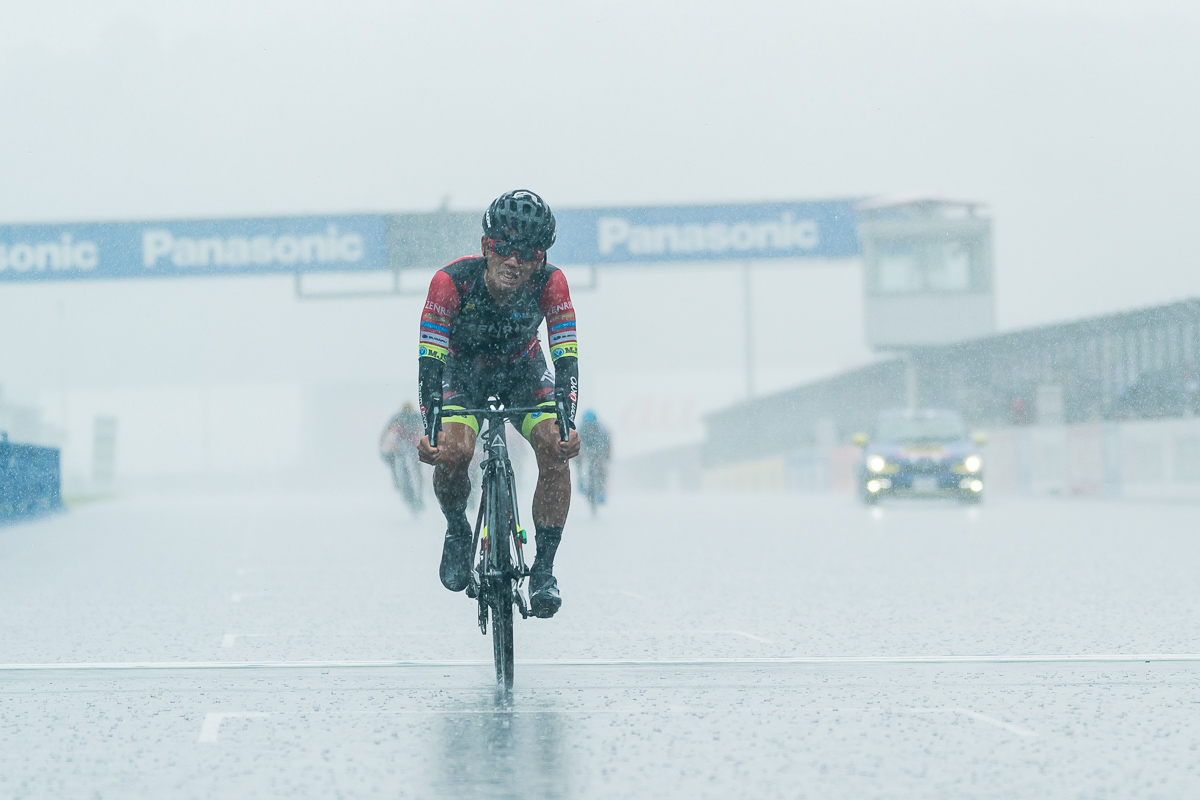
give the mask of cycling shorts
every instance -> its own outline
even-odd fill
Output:
[[[545,407],[547,411],[509,416],[508,420],[527,440],[534,426],[544,421],[557,419],[553,395],[555,388],[554,374],[547,368],[540,346],[526,357],[497,365],[491,365],[449,357],[443,375],[443,410],[487,407],[488,397],[495,396],[507,407]],[[471,414],[443,417],[443,423],[454,422],[468,425],[478,435],[480,428],[479,419]]]

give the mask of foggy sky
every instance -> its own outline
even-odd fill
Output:
[[[1200,294],[1189,227],[1200,205],[1200,47],[1200,11],[1186,2],[918,2],[901,3],[412,3],[210,2],[205,4],[8,2],[0,10],[6,43],[1,51],[0,220],[27,221],[428,209],[448,198],[453,207],[476,208],[511,186],[532,186],[557,206],[819,198],[913,191],[988,201],[996,214],[998,321],[1005,329]]]

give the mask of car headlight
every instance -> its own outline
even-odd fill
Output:
[[[876,455],[871,455],[866,460],[867,468],[872,472],[882,472],[888,464],[882,456]]]
[[[974,473],[979,471],[982,466],[982,460],[980,456],[976,455],[971,455],[964,459],[963,465],[968,472]]]

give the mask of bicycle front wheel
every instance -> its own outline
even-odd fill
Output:
[[[512,688],[514,680],[513,602],[510,582],[502,589],[498,588],[494,595],[495,601],[492,607],[492,627],[494,658],[496,670],[497,683],[507,690]]]
[[[514,588],[511,544],[513,525],[511,498],[503,481],[493,481],[490,490],[490,512],[488,522],[490,539],[488,543],[490,567],[488,592],[497,683],[507,690],[512,688],[514,679],[513,594]]]

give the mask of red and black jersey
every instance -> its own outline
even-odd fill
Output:
[[[460,258],[436,273],[431,283],[421,320],[419,355],[445,362],[449,357],[488,363],[530,355],[538,344],[537,330],[543,319],[547,319],[551,360],[577,356],[576,321],[565,276],[557,267],[547,264],[533,273],[528,281],[501,307],[484,284],[485,256]]]
[[[420,377],[418,390],[423,414],[427,411],[431,397],[441,398],[443,366],[450,362],[458,373],[466,369],[486,371],[510,362],[535,359],[544,364],[538,337],[538,329],[543,319],[547,322],[550,355],[555,367],[555,385],[568,399],[569,416],[572,420],[577,406],[578,381],[576,319],[565,276],[558,268],[546,263],[501,306],[491,294],[484,281],[487,257],[475,256],[458,259],[437,272],[431,282],[420,323],[419,346]]]

